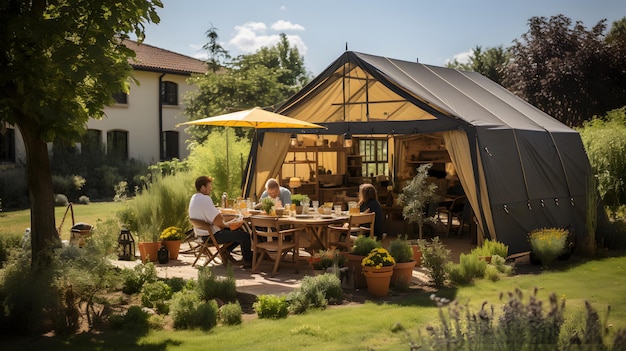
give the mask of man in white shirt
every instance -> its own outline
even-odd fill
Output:
[[[265,184],[265,190],[260,197],[259,205],[258,203],[257,207],[259,208],[263,199],[268,197],[274,199],[277,207],[281,208],[291,204],[291,192],[287,188],[280,186],[277,180],[271,177]]]
[[[212,177],[202,176],[196,179],[195,186],[197,191],[191,198],[189,205],[189,218],[203,221],[212,224],[214,235],[218,243],[232,242],[236,244],[229,247],[229,251],[233,249],[239,244],[241,248],[243,259],[243,268],[250,268],[252,261],[251,240],[249,234],[242,230],[230,230],[230,225],[236,223],[230,222],[225,222],[223,216],[215,206],[210,196],[212,189]],[[208,231],[197,228],[193,228],[197,236],[208,236]]]

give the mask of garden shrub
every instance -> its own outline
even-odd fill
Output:
[[[538,260],[542,265],[547,266],[551,264],[558,257],[566,252],[568,241],[569,231],[565,229],[555,228],[543,228],[534,230],[527,236],[531,246],[531,260]]]
[[[122,292],[131,295],[140,292],[144,284],[154,282],[157,280],[156,270],[152,262],[145,262],[137,265],[131,269],[123,269],[122,271],[123,285]]]
[[[115,314],[111,315],[109,319],[109,323],[112,329],[119,330],[130,330],[138,333],[143,334],[147,333],[150,327],[149,318],[149,314],[145,311],[139,306],[133,305],[135,306],[130,306],[126,312],[122,314]]]
[[[457,284],[464,285],[472,283],[474,278],[481,278],[485,275],[485,271],[487,266],[487,262],[479,258],[479,256],[472,254],[466,254],[460,253],[459,264],[448,263],[446,266],[446,270],[451,281]]]
[[[393,257],[396,263],[408,262],[413,260],[413,251],[409,243],[405,240],[401,239],[392,240],[389,245],[389,252]]]
[[[285,296],[267,295],[259,295],[256,302],[253,305],[254,308],[259,318],[274,319],[286,318],[288,314],[288,303]]]
[[[141,290],[142,294],[141,300],[143,306],[156,309],[157,313],[162,314],[167,314],[169,307],[167,302],[171,299],[172,295],[172,290],[165,282],[161,281],[156,281],[149,283],[145,284]]]
[[[242,323],[242,309],[238,301],[228,303],[222,306],[219,310],[219,319],[223,325],[238,325]]]
[[[428,270],[436,287],[440,287],[444,285],[447,273],[446,270],[446,266],[450,252],[450,250],[445,248],[438,236],[433,238],[430,242],[424,239],[418,239],[418,244],[422,253],[422,266]]]
[[[90,204],[90,200],[88,196],[84,195],[81,195],[78,199],[77,203],[79,204],[86,205]]]
[[[67,206],[69,205],[69,202],[67,196],[63,194],[54,194],[54,205],[58,207]]]
[[[489,265],[495,267],[499,273],[501,273],[508,276],[512,274],[513,268],[511,265],[506,264],[506,260],[505,258],[498,255],[493,255],[491,259],[491,261]]]
[[[508,246],[502,242],[486,239],[481,246],[476,248],[472,249],[470,253],[479,256],[489,256],[498,255],[505,258],[508,257]]]
[[[163,281],[172,289],[172,293],[174,293],[183,290],[185,287],[187,283],[184,278],[178,277],[167,277],[169,278],[164,278]]]
[[[236,299],[236,281],[231,267],[228,267],[227,272],[228,277],[221,277],[214,273],[210,267],[205,266],[198,269],[198,281],[197,279],[198,288],[201,299],[207,301],[212,299],[219,298],[225,301],[230,301]]]
[[[318,308],[323,308],[329,303],[337,304],[341,302],[344,295],[341,286],[341,282],[336,275],[327,273],[315,276],[307,276],[303,277],[300,288],[289,295],[290,307],[294,313],[302,313],[307,310],[310,305]]]
[[[215,300],[205,301],[201,300],[200,296],[196,290],[189,290],[185,289],[174,294],[170,302],[170,312],[175,328],[180,329],[185,329],[200,328],[204,330],[209,330],[217,324],[218,308],[217,304]]]
[[[500,280],[501,276],[501,275],[497,267],[491,264],[487,264],[486,267],[484,274],[484,278],[486,279],[494,282]]]
[[[373,249],[381,247],[381,244],[374,239],[368,236],[360,235],[354,241],[351,253],[355,255],[365,256],[369,254]]]
[[[300,314],[304,313],[308,310],[311,305],[311,302],[308,296],[301,289],[297,289],[289,293],[287,298],[289,303],[289,311],[295,314]],[[318,301],[325,301],[325,299],[322,292],[318,290],[315,291],[316,294],[315,299]]]
[[[0,267],[2,267],[9,258],[10,253],[12,250],[20,248],[22,237],[20,234],[12,233],[8,233],[0,232]]]

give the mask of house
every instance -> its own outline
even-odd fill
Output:
[[[186,121],[183,112],[185,108],[182,97],[194,88],[185,81],[193,74],[201,74],[207,71],[207,65],[201,60],[145,44],[141,44],[126,39],[125,44],[137,53],[131,64],[134,70],[134,77],[140,84],[131,83],[129,94],[122,93],[114,95],[116,104],[104,108],[105,117],[100,120],[90,120],[87,124],[88,130],[86,140],[99,140],[106,146],[107,152],[114,152],[124,158],[133,158],[148,164],[175,158],[184,158],[189,154],[184,142],[190,137],[183,131],[175,128],[176,124]],[[19,130],[10,125],[4,134],[0,134],[0,171],[10,171],[26,167],[26,154]]]

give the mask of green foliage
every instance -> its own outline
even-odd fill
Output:
[[[167,301],[171,299],[172,295],[172,290],[169,285],[162,281],[157,281],[145,284],[144,284],[141,290],[142,294],[141,300],[143,306],[150,308],[155,308],[158,313],[163,314],[167,314],[169,307]]]
[[[122,291],[127,294],[131,295],[140,292],[144,284],[149,283],[155,282],[157,279],[156,268],[152,262],[147,262],[138,264],[132,269],[123,269],[121,273],[123,280],[123,286]]]
[[[502,242],[485,239],[482,245],[471,250],[471,254],[479,256],[490,256],[497,255],[505,258],[508,257],[508,246]]]
[[[177,292],[183,290],[187,283],[183,278],[179,277],[169,277],[162,280],[171,288],[172,292]]]
[[[535,256],[544,266],[548,266],[559,256],[566,252],[569,231],[565,229],[555,228],[542,228],[533,230],[528,236],[528,239],[531,245],[531,254]]]
[[[309,201],[310,201],[308,196],[304,194],[294,194],[291,196],[291,200],[293,204],[297,206],[301,206],[309,203]]]
[[[374,238],[368,237],[370,236],[359,235],[355,240],[353,244],[351,253],[355,255],[364,256],[368,255],[373,249],[381,247],[381,243],[377,242]]]
[[[427,181],[428,175],[428,170],[432,167],[432,163],[420,165],[417,169],[417,173],[413,179],[402,189],[402,192],[399,196],[399,200],[403,205],[403,217],[408,220],[409,223],[417,223],[419,228],[419,238],[421,239],[423,235],[423,225],[425,221],[425,216],[424,211],[428,203],[433,200],[438,186],[434,183]]]
[[[1,268],[8,259],[11,251],[20,248],[20,245],[22,237],[18,234],[0,232],[0,266]]]
[[[121,314],[114,314],[110,316],[109,323],[112,329],[119,330],[128,330],[136,332],[140,334],[144,334],[150,329],[149,318],[149,314],[145,311],[139,306],[131,306],[125,313]]]
[[[242,309],[238,301],[233,302],[235,303],[228,303],[222,306],[219,310],[219,319],[223,325],[238,325],[242,323]]]
[[[341,302],[344,295],[341,286],[341,282],[335,274],[322,274],[315,276],[305,276],[302,280],[300,288],[296,289],[303,294],[306,299],[306,303],[304,305],[300,300],[300,306],[313,306],[319,308],[323,308],[329,303],[336,304]],[[296,300],[298,296],[291,296],[292,304],[293,304],[294,297]],[[300,310],[300,312],[305,312],[300,308],[296,308],[296,310]]]
[[[453,283],[463,285],[469,284],[473,282],[474,278],[480,278],[484,277],[487,266],[487,262],[480,259],[476,254],[465,254],[461,253],[458,264],[450,263],[446,264],[446,270],[449,278]]]
[[[495,306],[490,307],[486,301],[478,312],[471,312],[468,306],[462,306],[456,303],[451,304],[445,309],[441,307],[439,326],[428,326],[428,337],[421,339],[427,348],[463,350],[543,350],[545,345],[553,345],[549,348],[553,350],[559,339],[559,332],[564,321],[564,301],[558,302],[555,294],[551,294],[546,309],[536,295],[537,288],[527,303],[521,290],[516,289],[514,293],[508,293],[509,300],[503,305],[501,313],[495,314]]]
[[[236,298],[236,281],[231,267],[228,268],[227,277],[221,277],[214,273],[211,268],[207,266],[198,268],[198,278],[197,283],[200,296],[205,301],[218,298],[227,301],[232,300]]]
[[[310,259],[309,263],[314,270],[325,270],[336,265],[339,268],[344,266],[346,258],[339,250],[326,250],[322,249],[312,255]]]
[[[170,312],[175,328],[180,329],[185,329],[200,328],[204,330],[209,330],[214,327],[217,323],[218,308],[215,300],[203,301],[200,297],[199,293],[195,290],[187,290],[185,289],[174,294],[170,302]]]
[[[620,206],[626,204],[626,160],[624,156],[626,152],[626,106],[609,112],[605,116],[595,117],[578,129],[592,168],[597,180],[597,188],[604,204],[615,212]]]
[[[265,198],[261,200],[261,209],[267,214],[271,214],[273,207],[274,209],[275,204],[273,199],[268,197]]]
[[[469,57],[469,63],[459,63],[455,58],[453,62],[446,64],[447,67],[477,72],[483,75],[499,84],[502,83],[504,72],[510,59],[510,53],[501,46],[487,48],[484,52],[481,46],[476,46]]]
[[[254,308],[259,318],[271,319],[275,319],[286,318],[288,314],[288,302],[286,301],[286,297],[282,296],[270,295],[259,295],[256,302],[253,305]]]
[[[562,14],[548,18],[542,17],[532,17],[529,21],[529,30],[519,40],[515,40],[511,49],[512,59],[507,69],[503,85],[515,94],[563,123],[572,126],[579,126],[594,115],[623,106],[626,99],[625,79],[626,65],[624,58],[625,51],[618,46],[604,40],[603,32],[606,28],[606,20],[602,20],[588,30],[579,22],[574,23]]]
[[[54,194],[54,205],[57,206],[68,206],[69,204],[69,202],[67,196],[63,194]]]
[[[445,248],[438,236],[433,238],[430,242],[424,239],[419,239],[418,244],[422,253],[422,266],[428,270],[436,287],[440,287],[444,285],[446,278],[446,271],[445,267],[448,261],[450,250]]]
[[[201,143],[192,143],[190,147],[190,153],[187,159],[193,175],[206,175],[214,177],[213,186],[213,191],[211,195],[215,203],[224,191],[232,197],[241,195],[241,186],[243,174],[243,170],[247,157],[250,152],[251,142],[244,137],[236,136],[234,128],[218,129],[222,127],[200,126],[204,129],[212,129],[211,137]]]
[[[185,231],[190,227],[188,220],[187,207],[191,196],[195,190],[193,184],[195,177],[188,173],[178,173],[172,176],[162,177],[158,175],[131,201],[127,201],[123,210],[118,213],[118,217],[125,227],[132,232],[138,233],[140,241],[158,241],[162,231],[168,227],[173,226],[181,228]]]
[[[401,239],[390,241],[389,246],[389,252],[397,263],[409,262],[413,260],[413,250],[411,246],[407,240]]]

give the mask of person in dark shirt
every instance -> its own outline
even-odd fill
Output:
[[[358,198],[359,196],[359,204],[360,212],[366,212],[375,213],[374,229],[374,233],[377,241],[382,241],[383,237],[383,213],[382,208],[378,200],[377,191],[375,187],[370,183],[360,184]]]

